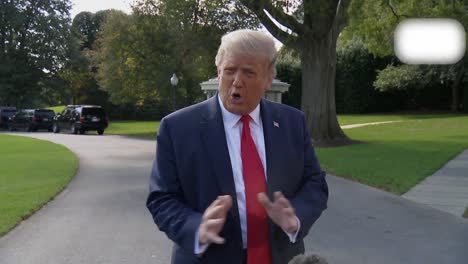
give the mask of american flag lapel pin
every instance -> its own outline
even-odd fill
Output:
[[[279,128],[279,123],[275,121],[273,123],[274,126]]]

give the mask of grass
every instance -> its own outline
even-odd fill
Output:
[[[350,138],[366,143],[334,148],[317,148],[316,150],[322,166],[327,172],[398,194],[402,194],[444,165],[449,160],[468,147],[468,116],[451,114],[411,115],[342,115],[338,117],[342,124],[351,124],[395,120],[399,120],[404,122],[377,125],[344,130]],[[159,127],[159,122],[153,121],[112,121],[105,133],[142,137],[154,139]]]
[[[159,121],[111,121],[110,124],[106,131],[107,134],[121,135],[134,136],[154,139],[159,128]],[[438,115],[371,115],[338,115],[339,124],[344,125],[375,122],[399,120],[404,121],[404,120],[436,118],[444,117],[457,116],[457,115],[438,114]],[[57,107],[50,107],[50,109],[62,108],[65,106],[59,106]]]
[[[345,125],[356,124],[377,122],[388,121],[405,121],[419,119],[428,119],[439,118],[454,117],[461,116],[458,114],[398,114],[400,115],[394,114],[373,114],[355,115],[351,115],[345,114],[347,115],[338,115],[338,121],[340,125]]]
[[[21,221],[39,209],[53,197],[62,190],[75,174],[78,166],[78,161],[74,154],[63,146],[45,141],[24,137],[5,135],[0,135],[0,236],[4,235]]]
[[[105,133],[115,135],[122,135],[146,138],[155,139],[157,130],[159,129],[159,121],[111,121],[108,128],[106,129]],[[56,113],[61,113],[66,106],[64,104],[60,106],[48,107],[48,109],[52,109]]]
[[[112,121],[111,119],[109,126],[106,130],[105,134],[123,135],[153,139],[156,139],[156,134],[159,128],[160,122],[158,121]]]
[[[465,213],[464,211],[463,217],[468,219],[468,208],[466,208]]]
[[[353,139],[366,142],[367,143],[334,148],[322,148],[316,149],[321,165],[327,172],[354,180],[392,192],[398,194],[402,194],[444,165],[449,160],[468,147],[468,116],[458,115],[434,115],[420,117],[420,119],[406,118],[406,122],[393,123],[374,126],[368,126],[345,130],[346,134]]]
[[[52,110],[57,114],[57,113],[61,113],[65,108],[67,106],[63,105],[60,105],[62,106],[47,107],[47,109],[51,109]]]

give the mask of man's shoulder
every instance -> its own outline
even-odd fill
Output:
[[[195,133],[203,126],[201,126],[207,118],[216,114],[217,108],[217,101],[213,100],[213,97],[203,101],[178,110],[164,117],[161,121],[160,130],[168,130],[180,137],[184,137]]]
[[[275,112],[281,115],[286,115],[299,116],[297,117],[303,116],[303,112],[300,110],[291,106],[284,104],[268,100],[269,99],[263,99],[263,102],[266,108],[271,111]]]
[[[212,104],[211,98],[201,102],[185,107],[174,112],[164,117],[163,120],[170,121],[177,121],[175,122],[186,120],[193,120],[203,116],[206,115],[209,110],[211,104]]]

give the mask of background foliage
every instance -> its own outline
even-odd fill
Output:
[[[205,0],[139,0],[134,2],[133,11],[130,15],[113,9],[95,13],[83,12],[70,19],[70,1],[39,0],[35,1],[0,1],[0,105],[12,105],[23,108],[70,104],[102,104],[114,119],[158,119],[172,111],[173,89],[169,80],[174,72],[181,78],[175,96],[177,109],[204,99],[199,83],[215,76],[214,58],[222,35],[229,31],[241,28],[259,28],[259,20],[237,1]],[[336,86],[336,105],[338,113],[359,113],[410,110],[468,110],[468,74],[466,68],[467,56],[461,61],[453,65],[403,65],[393,54],[392,47],[394,27],[402,20],[409,17],[445,17],[454,18],[468,28],[468,1],[392,0],[361,1],[352,0],[348,9],[348,26],[344,28],[337,45]],[[298,52],[284,47],[280,52],[278,66],[278,78],[291,84],[290,91],[283,95],[283,102],[298,108],[301,103],[302,72]],[[275,10],[289,10],[300,22],[303,6],[296,1],[283,1],[273,1]]]
[[[65,89],[55,78],[56,74],[67,58],[67,45],[70,38],[70,32],[69,28],[70,18],[69,10],[71,6],[69,0],[60,1],[48,0],[11,0],[7,1],[0,1],[0,105],[12,105],[20,107],[30,105],[38,104],[55,91]]]
[[[152,117],[160,118],[172,110],[172,104],[174,99],[172,95],[174,87],[170,84],[169,80],[174,72],[179,78],[179,83],[176,88],[175,100],[178,108],[201,101],[204,97],[198,84],[216,75],[214,59],[221,36],[231,30],[238,28],[253,28],[258,27],[258,22],[241,8],[233,9],[229,8],[237,1],[222,1],[218,0],[206,1],[152,1],[136,1],[132,16],[119,12],[111,12],[99,35],[96,58],[97,76],[101,88],[107,92],[112,103],[121,105],[134,106],[140,112],[153,113]],[[146,118],[148,114],[142,113]]]

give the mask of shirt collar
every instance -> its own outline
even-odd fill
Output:
[[[223,120],[225,125],[229,128],[233,128],[239,121],[241,117],[241,115],[239,115],[229,112],[224,106],[222,102],[219,93],[218,96],[218,101],[221,108]],[[260,126],[260,104],[257,105],[257,106],[249,115],[256,124]]]

